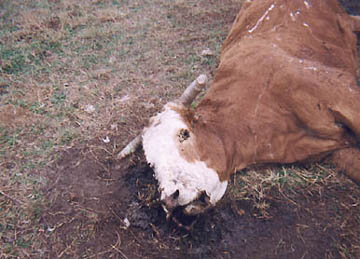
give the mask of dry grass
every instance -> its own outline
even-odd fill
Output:
[[[262,218],[266,218],[268,215],[268,210],[270,206],[270,202],[273,198],[273,192],[279,194],[296,205],[296,201],[290,198],[299,192],[306,193],[311,193],[315,192],[321,194],[326,186],[333,184],[340,184],[346,181],[346,177],[340,175],[333,169],[329,166],[323,166],[318,164],[314,164],[307,168],[301,167],[288,167],[252,170],[248,170],[238,173],[234,176],[232,184],[228,191],[229,199],[236,200],[242,200],[251,201],[252,206],[256,209],[255,215]]]

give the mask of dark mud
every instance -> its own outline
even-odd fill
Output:
[[[173,244],[183,252],[175,253],[180,258],[184,257],[197,258],[316,258],[335,257],[339,256],[336,246],[340,244],[347,247],[351,246],[351,240],[346,241],[344,230],[341,225],[342,216],[350,211],[345,212],[339,203],[339,200],[347,199],[348,192],[352,191],[345,186],[328,186],[323,194],[315,193],[305,194],[303,189],[283,195],[274,191],[271,195],[269,214],[266,219],[256,218],[257,212],[249,201],[230,201],[226,199],[217,207],[206,214],[199,217],[192,231],[188,232],[177,228],[173,223],[164,222],[165,215],[160,207],[139,206],[137,213],[141,219],[149,224],[146,229],[144,222],[138,226],[137,218],[132,224],[141,228],[150,234],[155,232],[158,238],[164,242],[168,242],[172,239],[179,241]],[[145,190],[150,180],[147,176],[151,175],[151,170],[144,166],[141,170],[135,169],[129,172],[130,178],[137,181],[140,189]],[[356,226],[359,219],[356,215],[352,223],[346,221],[350,229]],[[357,214],[355,207],[351,213]]]
[[[266,202],[271,205],[267,210],[267,217],[261,217],[252,200],[231,200],[227,194],[217,207],[198,217],[191,231],[187,231],[166,220],[164,211],[156,201],[158,194],[152,172],[141,156],[135,161],[125,163],[111,159],[102,151],[94,151],[85,147],[81,149],[73,149],[68,151],[53,169],[52,183],[46,191],[52,205],[45,209],[42,219],[44,239],[48,240],[47,256],[53,258],[59,257],[68,258],[150,258],[360,258],[360,230],[358,226],[360,221],[359,205],[360,199],[360,188],[345,178],[343,183],[330,182],[326,185],[319,184],[316,189],[299,188],[280,191],[274,188],[266,197]]]

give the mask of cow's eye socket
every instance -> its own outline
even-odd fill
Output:
[[[189,130],[185,129],[181,129],[178,136],[179,137],[179,141],[182,142],[186,140],[190,137],[190,134]]]

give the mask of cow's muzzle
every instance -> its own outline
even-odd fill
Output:
[[[171,221],[175,223],[178,227],[183,228],[190,231],[197,220],[198,216],[202,214],[210,208],[212,207],[209,196],[207,195],[205,191],[201,192],[198,198],[190,203],[184,206],[179,206],[177,200],[180,194],[178,189],[172,194],[162,199],[162,207],[165,213],[166,213],[166,217],[167,221]]]

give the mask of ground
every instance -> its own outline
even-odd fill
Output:
[[[164,213],[156,200],[158,196],[151,169],[147,167],[141,150],[129,158],[121,161],[115,157],[125,144],[140,132],[150,116],[159,111],[164,103],[179,96],[188,84],[201,73],[207,73],[211,79],[216,69],[220,47],[243,1],[137,0],[130,1],[104,0],[80,2],[73,0],[16,1],[0,1],[0,254],[0,258],[360,258],[360,188],[325,161],[316,164],[279,166],[241,171],[233,177],[226,194],[217,207],[191,221],[196,220],[192,230],[188,231],[166,221]],[[360,14],[359,4],[355,1],[342,1],[350,13]],[[205,49],[210,55],[201,55]]]

